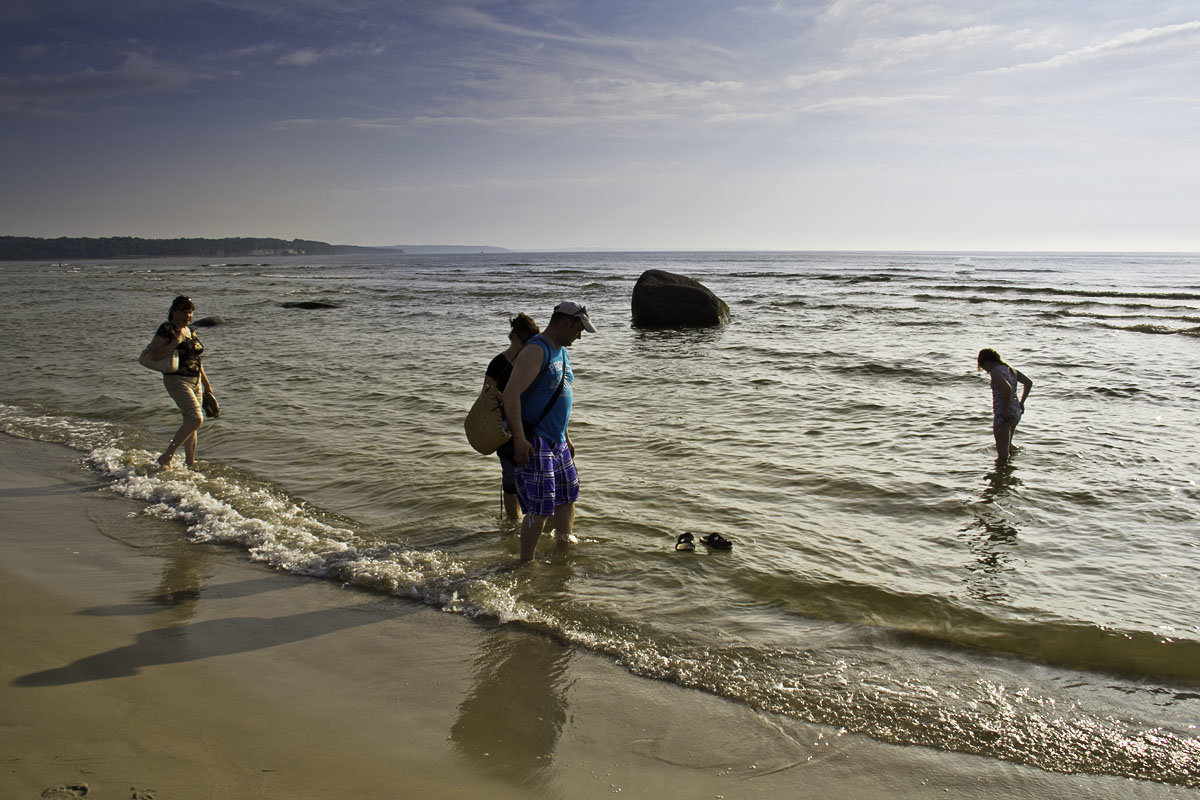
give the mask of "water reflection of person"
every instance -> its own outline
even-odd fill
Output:
[[[566,718],[566,678],[570,652],[568,647],[546,636],[497,628],[490,633],[474,664],[474,686],[459,707],[457,719],[451,729],[451,738],[457,747],[488,774],[520,786],[535,787],[544,783]]]
[[[1005,575],[1013,570],[1011,551],[1017,546],[1019,531],[997,507],[996,500],[1021,484],[1009,462],[998,464],[997,469],[986,476],[988,484],[983,491],[973,519],[961,531],[974,560],[966,565],[968,593],[977,599],[989,602],[1005,602],[1009,599]]]
[[[181,624],[194,616],[201,591],[208,576],[203,551],[186,541],[173,544],[171,553],[166,558],[158,586],[146,594],[147,600],[164,608],[173,624]]]

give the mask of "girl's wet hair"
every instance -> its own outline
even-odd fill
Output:
[[[168,320],[176,311],[185,310],[194,311],[195,307],[193,302],[186,296],[180,295],[175,298],[172,303],[168,315]]]
[[[981,367],[985,364],[990,363],[995,363],[1002,364],[1004,363],[997,351],[990,348],[985,348],[980,350],[977,359],[977,365]]]
[[[525,342],[541,331],[533,318],[522,312],[518,314],[510,319],[511,333],[516,334],[521,341]]]

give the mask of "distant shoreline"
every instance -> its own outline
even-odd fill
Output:
[[[583,253],[851,253],[909,253],[952,254],[965,256],[1008,255],[1020,253],[1070,255],[1197,255],[1195,251],[1179,250],[1137,251],[1098,250],[894,249],[843,249],[815,248],[790,250],[731,248],[677,248],[671,249],[603,247],[535,248],[508,248],[490,245],[399,245],[377,246],[341,245],[312,240],[250,237],[150,239],[135,237],[36,237],[0,236],[0,261],[60,261],[182,257],[241,258],[333,255],[438,255],[538,253],[578,254]]]
[[[505,248],[489,246],[454,245],[378,246],[337,245],[313,240],[253,237],[147,239],[136,237],[61,237],[53,238],[0,236],[0,261],[42,261],[51,260],[180,257],[205,257],[222,258],[237,257],[395,254],[414,254],[508,252]]]

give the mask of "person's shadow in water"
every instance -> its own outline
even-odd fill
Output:
[[[135,643],[83,658],[65,666],[24,675],[14,680],[11,685],[24,687],[55,686],[137,675],[145,667],[192,661],[219,656],[255,651],[304,640],[374,622],[380,619],[376,605],[366,605],[359,607],[323,609],[281,617],[235,617],[182,624],[175,624],[139,633]]]
[[[997,462],[995,470],[985,476],[987,484],[974,508],[974,518],[962,529],[961,534],[974,558],[966,565],[968,594],[977,599],[994,603],[1003,603],[1010,599],[1005,576],[1014,569],[1012,552],[1017,545],[1019,532],[997,505],[998,501],[1023,484],[1016,476],[1012,462]]]
[[[459,705],[457,719],[451,729],[451,739],[455,746],[486,774],[518,786],[533,788],[545,785],[567,712],[568,667],[572,650],[568,646],[546,635],[510,629],[498,628],[489,632],[484,646],[474,662],[472,690]],[[543,603],[552,604],[563,591],[570,571],[561,564],[554,564],[536,577],[536,593]]]

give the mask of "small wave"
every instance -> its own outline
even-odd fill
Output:
[[[409,598],[451,612],[505,622],[545,623],[539,611],[516,600],[494,577],[505,569],[497,563],[466,561],[442,550],[410,548],[398,543],[375,540],[355,528],[281,492],[215,467],[211,476],[197,470],[157,470],[151,453],[103,445],[86,454],[87,465],[111,481],[109,488],[119,495],[147,503],[146,514],[184,524],[190,541],[233,545],[247,552],[251,559],[294,574],[339,581],[363,589]]]
[[[986,614],[959,604],[949,598],[906,594],[868,585],[836,584],[807,584],[777,581],[755,587],[755,591],[774,597],[781,606],[809,618],[883,626],[926,639],[1008,653],[1050,664],[1131,676],[1172,679],[1200,685],[1200,640],[1181,638],[1169,639],[1149,631],[1119,630],[1082,622],[1044,617],[1035,622]]]
[[[1157,335],[1171,335],[1186,332],[1178,329],[1163,325],[1144,323],[1128,326],[1104,324],[1103,326],[1116,330]]]
[[[972,285],[968,288],[973,292],[1005,294],[1022,294],[1036,296],[1043,295],[1055,297],[1078,297],[1104,299],[1112,299],[1193,301],[1200,300],[1200,294],[1185,292],[1150,292],[1107,290],[1096,290],[1050,287],[1040,287],[1005,285]],[[952,284],[943,284],[930,287],[939,291],[962,292],[966,286]]]
[[[874,362],[867,362],[858,364],[840,365],[828,367],[831,372],[860,377],[896,379],[908,382],[914,381],[935,384],[957,381],[976,381],[976,377],[970,374],[961,374],[949,375],[944,372],[919,368],[904,364],[894,364]]]
[[[1088,387],[1088,391],[1108,397],[1121,398],[1127,398],[1135,396],[1143,392],[1141,388],[1133,386],[1113,386],[1109,387],[1097,386]]]
[[[1171,322],[1200,323],[1200,317],[1192,315],[1148,314],[1108,313],[1094,310],[1088,311],[1081,311],[1068,308],[1061,308],[1049,313],[1059,316],[1077,318],[1088,318],[1106,320],[1126,320],[1138,318],[1155,319]],[[1121,308],[1144,308],[1159,311],[1166,310],[1162,307],[1156,306],[1121,306]]]

